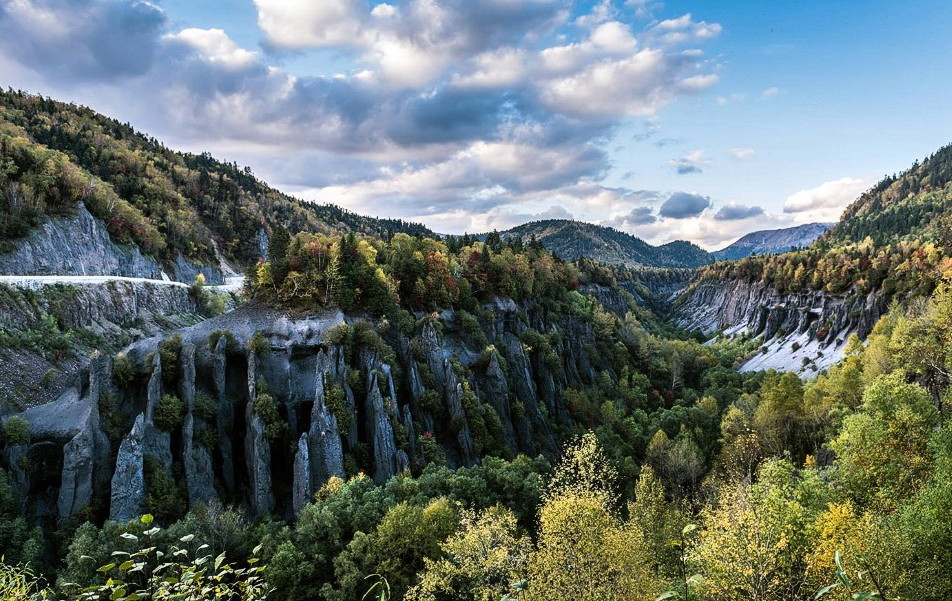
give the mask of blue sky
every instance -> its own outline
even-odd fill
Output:
[[[894,173],[952,141],[952,69],[952,13],[942,1],[737,2],[624,0],[573,2],[569,0],[179,0],[155,2],[67,0],[0,0],[0,84],[86,104],[185,150],[204,151],[248,165],[267,182],[310,201],[333,202],[362,213],[422,221],[439,232],[501,230],[534,218],[569,217],[610,225],[657,243],[682,238],[716,249],[749,231],[836,219],[845,205],[886,173]]]

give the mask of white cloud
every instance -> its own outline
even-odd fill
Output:
[[[736,147],[732,148],[728,151],[730,156],[737,160],[742,161],[752,158],[756,153],[754,149],[745,147]]]
[[[316,2],[309,0],[254,0],[258,13],[258,23],[269,43],[277,47],[287,49],[301,49],[353,44],[360,40],[362,32],[362,21],[365,17],[366,9],[359,0],[321,0]]]
[[[187,28],[177,34],[164,36],[166,40],[182,43],[198,51],[203,58],[211,62],[220,64],[228,68],[241,68],[253,65],[257,60],[257,55],[240,47],[221,29],[209,29]]]
[[[825,182],[813,188],[801,190],[788,196],[784,205],[784,213],[795,214],[798,222],[819,221],[834,221],[838,220],[844,208],[861,194],[869,186],[869,182],[863,179],[850,177],[845,177],[840,179]]]
[[[770,99],[775,97],[779,95],[783,92],[782,88],[775,86],[766,89],[761,92],[761,97],[765,99]]]

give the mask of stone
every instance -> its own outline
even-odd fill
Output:
[[[311,422],[307,438],[311,469],[311,481],[314,486],[321,486],[332,476],[344,477],[343,458],[343,450],[336,417],[327,406],[325,385],[328,380],[332,381],[335,361],[322,349],[317,356],[314,403],[311,416]]]
[[[193,507],[199,503],[217,501],[218,495],[214,486],[214,473],[211,457],[207,449],[198,442],[195,437],[195,417],[190,413],[186,417],[183,429],[183,442],[184,446],[183,461],[190,506]]]
[[[273,509],[275,500],[272,489],[270,466],[271,460],[270,445],[264,434],[265,424],[262,418],[253,410],[253,403],[249,402],[246,409],[247,429],[245,441],[245,450],[249,481],[249,501],[254,514],[260,516],[270,513]]]
[[[117,455],[116,466],[112,479],[112,490],[110,506],[110,520],[124,522],[137,518],[144,512],[145,486],[142,443],[145,426],[144,414],[140,414],[136,419],[132,429],[122,442]]]
[[[297,451],[294,458],[293,473],[292,508],[294,515],[298,516],[303,508],[311,501],[314,491],[311,476],[311,462],[310,458],[308,433],[301,433],[298,443]]]
[[[385,409],[383,399],[379,389],[376,369],[370,369],[369,373],[365,408],[373,451],[375,468],[374,481],[379,484],[383,484],[398,472],[395,457],[397,451],[390,419]]]

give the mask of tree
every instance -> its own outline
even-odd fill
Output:
[[[406,594],[409,601],[435,601],[445,599],[465,601],[499,601],[509,590],[511,584],[524,578],[531,545],[530,539],[525,536],[519,536],[516,518],[512,512],[498,505],[482,512],[464,511],[461,516],[461,525],[457,532],[441,545],[444,557],[437,560],[425,558],[425,568],[418,583]]]
[[[901,373],[895,373],[878,377],[866,390],[860,412],[845,418],[841,433],[830,444],[830,448],[837,454],[838,474],[854,500],[860,505],[874,503],[887,507],[894,507],[898,500],[911,496],[922,484],[929,474],[931,462],[927,447],[933,427],[938,423],[938,414],[927,391],[917,384],[907,383]]]

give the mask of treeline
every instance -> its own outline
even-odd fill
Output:
[[[932,291],[949,265],[949,260],[941,247],[932,242],[912,239],[878,246],[868,238],[858,243],[845,244],[824,250],[816,246],[777,255],[763,255],[747,257],[736,261],[721,262],[702,268],[698,275],[698,281],[718,281],[724,279],[740,279],[762,282],[777,289],[781,294],[815,290],[837,293],[855,292],[865,294],[875,290],[882,290],[888,295],[904,295],[928,296]]]
[[[0,213],[0,245],[24,235],[45,216],[71,215],[77,202],[84,201],[92,214],[105,223],[115,242],[137,242],[145,252],[164,262],[172,262],[178,253],[202,264],[216,264],[213,245],[216,240],[225,258],[241,265],[253,264],[260,256],[259,232],[280,224],[292,231],[331,232],[353,231],[381,237],[400,231],[415,234],[433,234],[423,226],[399,220],[363,217],[332,205],[312,205],[280,193],[258,180],[248,167],[216,160],[206,153],[196,155],[169,150],[158,140],[135,131],[131,126],[102,116],[87,108],[13,90],[0,91],[0,200],[8,210]]]

